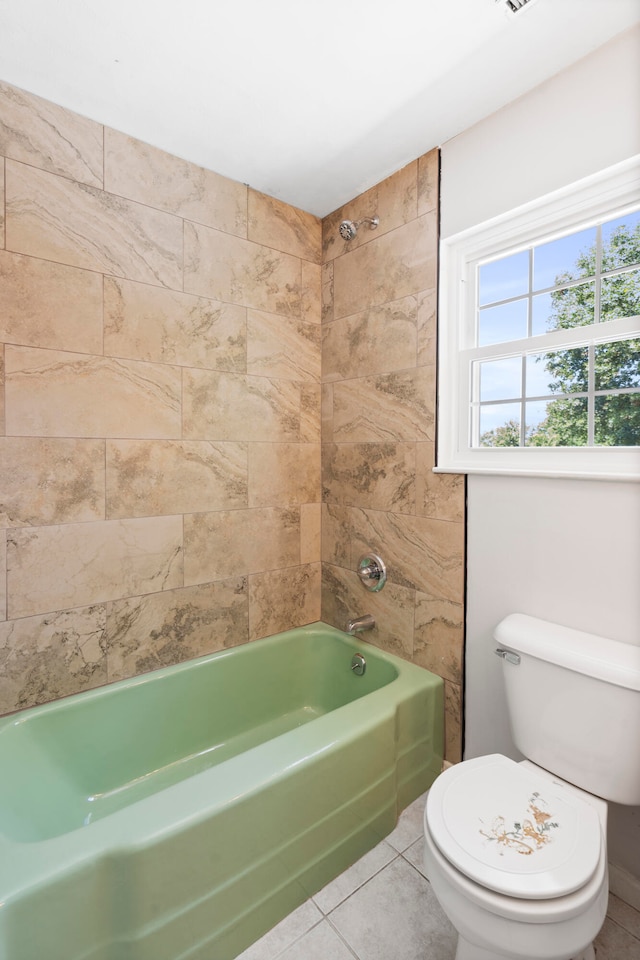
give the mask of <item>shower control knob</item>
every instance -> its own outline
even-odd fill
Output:
[[[380,557],[374,554],[366,554],[361,556],[358,562],[357,573],[362,583],[367,590],[377,592],[383,588],[387,578],[386,568],[384,563]]]

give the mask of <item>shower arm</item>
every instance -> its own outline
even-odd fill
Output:
[[[356,227],[360,227],[362,224],[367,223],[369,224],[371,229],[375,229],[379,224],[379,218],[376,216],[372,217],[364,217],[355,223]]]

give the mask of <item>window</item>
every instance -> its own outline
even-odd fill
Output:
[[[443,242],[439,343],[439,400],[438,467],[439,471],[543,474],[640,480],[640,157],[611,171]]]

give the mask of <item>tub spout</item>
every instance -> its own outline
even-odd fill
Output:
[[[346,632],[351,635],[356,633],[373,629],[376,624],[374,617],[368,614],[357,618],[348,620],[346,627]]]

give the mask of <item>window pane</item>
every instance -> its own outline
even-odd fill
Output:
[[[546,333],[558,329],[564,329],[593,324],[595,316],[595,283],[593,281],[554,291],[550,293],[537,295],[532,298],[532,334],[536,335]]]
[[[557,393],[584,392],[588,391],[588,347],[582,347],[528,356],[526,370],[526,397],[541,396]]]
[[[529,287],[529,252],[526,250],[484,265],[479,268],[479,304],[483,305],[527,294]]]
[[[539,290],[558,285],[570,280],[595,274],[596,227],[593,227],[550,242],[534,248],[533,289]]]
[[[520,426],[521,408],[519,402],[509,404],[498,404],[480,407],[480,445],[501,447],[508,446],[520,446]]]
[[[527,337],[527,311],[528,299],[516,301],[498,306],[483,309],[479,311],[478,345],[484,345],[509,341]]]
[[[553,312],[553,303],[550,293],[533,296],[532,301],[532,335],[534,336],[546,333],[556,328],[555,323],[555,318]]]
[[[595,390],[605,390],[619,388],[640,387],[640,339],[613,342],[595,346]]]
[[[640,262],[640,210],[616,219],[602,225],[603,263],[602,269],[605,271]]]
[[[520,356],[493,361],[482,362],[477,364],[479,376],[479,396],[481,401],[486,401],[504,399],[515,399],[521,397],[522,377],[522,359]]]
[[[588,436],[587,420],[588,414],[587,398],[570,399],[562,398],[557,400],[528,402],[525,406],[525,421],[526,429],[525,444],[533,446],[587,446]]]
[[[595,398],[595,444],[610,446],[640,446],[640,392],[621,394]]]
[[[603,279],[601,289],[601,320],[606,321],[640,314],[640,270],[632,270],[616,276]]]

